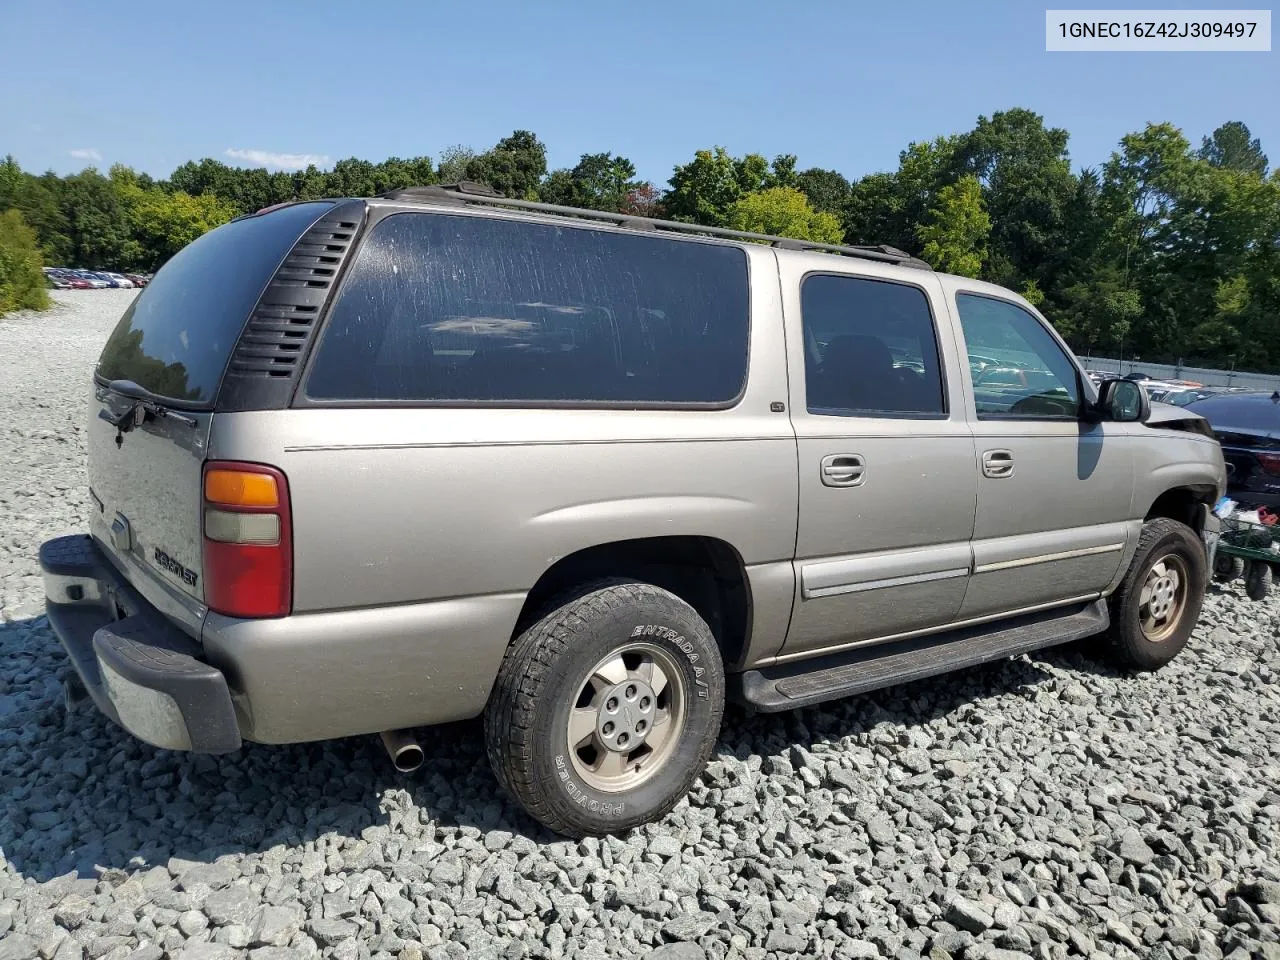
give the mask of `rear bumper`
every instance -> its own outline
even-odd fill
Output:
[[[209,612],[203,619],[199,643],[171,622],[124,578],[90,535],[50,540],[40,548],[48,618],[97,708],[131,733],[154,746],[207,753],[233,752],[242,742],[283,743],[313,741],[449,722],[476,716],[484,707],[526,596],[519,592],[380,607],[306,613],[271,619],[236,619]]]
[[[202,660],[200,645],[155,611],[117,572],[87,535],[61,537],[42,544],[39,556],[45,584],[47,617],[96,707],[137,738],[158,747],[204,753],[228,753],[240,748],[242,740],[225,674]]]

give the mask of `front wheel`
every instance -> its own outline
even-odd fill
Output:
[[[589,585],[521,633],[507,653],[485,714],[486,745],[497,779],[535,818],[554,831],[576,837],[614,833],[661,818],[672,809],[704,769],[719,733],[724,697],[724,669],[713,634],[698,614],[680,598],[651,584],[612,581]]]
[[[1198,618],[1207,585],[1205,549],[1201,541],[1188,526],[1173,520],[1160,518],[1146,522],[1128,572],[1110,601],[1111,624],[1110,635],[1116,657],[1123,665],[1140,670],[1155,670],[1170,662],[1186,645]]]

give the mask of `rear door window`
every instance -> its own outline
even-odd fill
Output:
[[[327,321],[306,386],[308,400],[440,403],[476,402],[725,406],[734,402],[746,384],[750,300],[745,252],[733,246],[507,219],[443,214],[399,213],[377,224],[361,247]]]
[[[212,403],[237,340],[262,291],[297,240],[333,203],[312,202],[288,206],[273,212],[224,224],[187,245],[165,264],[131,304],[108,339],[95,374],[101,380],[131,380],[157,396],[197,404]]]
[[[885,417],[942,417],[946,415],[944,387],[934,323],[925,292],[907,284],[841,275],[809,275],[801,285],[801,311],[805,340],[806,402],[809,413],[842,416]]]

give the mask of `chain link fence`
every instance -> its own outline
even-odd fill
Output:
[[[1245,387],[1260,390],[1280,390],[1280,375],[1274,375],[1218,370],[1186,366],[1149,363],[1139,360],[1121,360],[1089,356],[1080,356],[1084,366],[1089,370],[1124,376],[1132,372],[1144,373],[1155,379],[1191,380],[1207,385]]]

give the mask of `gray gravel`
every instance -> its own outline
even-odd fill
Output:
[[[89,709],[63,710],[58,678],[68,666],[45,622],[35,553],[41,539],[85,527],[84,436],[87,378],[104,337],[133,294],[127,290],[59,293],[55,312],[0,318],[0,805],[0,960],[84,960],[383,958],[653,957],[657,960],[785,956],[1048,960],[1070,956],[1280,958],[1280,603],[1250,604],[1235,592],[1212,594],[1190,650],[1156,676],[1121,677],[1078,648],[1014,661],[790,715],[750,718],[731,710],[717,756],[694,792],[664,823],[624,838],[568,842],[548,836],[501,797],[485,763],[475,723],[426,734],[427,765],[411,778],[395,775],[373,738],[291,748],[252,747],[219,759],[158,751],[129,738]]]

